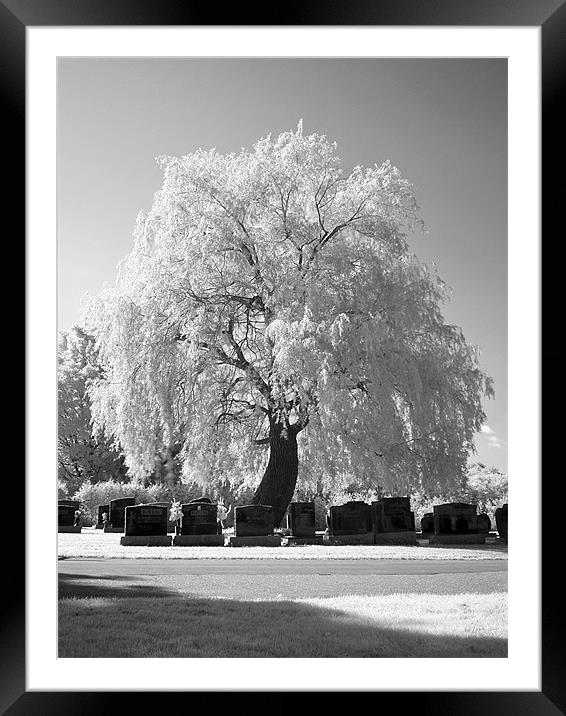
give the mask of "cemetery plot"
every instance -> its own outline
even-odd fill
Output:
[[[125,510],[125,536],[158,535],[166,535],[167,519],[167,507],[153,504],[128,506]]]
[[[477,505],[462,503],[447,503],[433,506],[434,526],[434,534],[429,535],[429,543],[434,544],[485,544],[486,532],[480,533],[478,527]]]
[[[67,503],[60,501],[58,505],[58,532],[63,533],[81,533],[81,525],[75,526],[75,513],[81,503],[76,502],[69,504],[70,501],[66,501]]]
[[[173,542],[174,546],[224,546],[224,537],[218,523],[217,516],[218,505],[208,502],[199,502],[186,503],[181,506],[183,513],[181,523],[180,532],[174,537]]]
[[[145,505],[130,505],[125,507],[125,533],[120,541],[120,545],[131,546],[167,546],[171,544],[171,537],[167,535],[167,506],[151,504]]]
[[[250,505],[248,506],[239,506],[235,508],[235,535],[239,537],[250,536],[265,536],[273,534],[273,511],[271,506],[257,505]]]
[[[135,497],[129,498],[120,498],[109,501],[109,524],[104,526],[104,532],[124,532],[125,516],[125,511],[126,507],[133,506],[135,505]]]
[[[328,544],[374,544],[374,535],[372,522],[371,507],[367,503],[360,501],[350,501],[343,505],[330,507],[328,518],[328,534],[324,535],[324,542]]]
[[[414,512],[410,511],[410,499],[406,497],[389,497],[372,502],[372,518],[375,540],[375,544],[416,544],[416,538]]]
[[[287,538],[287,545],[300,544],[322,544],[323,534],[317,535],[315,531],[316,522],[315,517],[315,506],[314,502],[294,502],[289,505],[287,516],[287,526],[291,533]]]
[[[435,530],[435,534],[456,534],[477,533],[478,528],[477,511],[477,506],[463,503],[447,503],[449,504],[437,505],[433,508]]]
[[[271,506],[261,505],[236,506],[234,513],[234,536],[229,538],[229,546],[233,547],[242,546],[281,546],[281,537],[273,534],[274,525],[273,522],[273,510]]]
[[[501,540],[507,541],[508,537],[508,504],[506,503],[501,507],[497,508],[495,511],[495,516],[496,526],[499,536]]]
[[[181,535],[210,535],[218,533],[217,512],[217,505],[209,503],[189,503],[182,505],[183,516],[180,531]]]
[[[421,519],[421,531],[423,536],[434,533],[434,518],[433,513],[425,513]]]

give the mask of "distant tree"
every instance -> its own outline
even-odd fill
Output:
[[[90,400],[87,394],[88,381],[99,374],[100,370],[93,338],[79,327],[75,326],[68,332],[59,333],[58,352],[58,466],[59,492],[74,493],[87,479],[94,483],[113,478],[126,481],[126,469],[123,457],[103,435],[94,435],[91,423]]]
[[[508,500],[508,479],[507,475],[498,469],[492,466],[487,466],[482,463],[473,463],[468,469],[466,475],[466,485],[463,494],[468,501],[478,505],[479,512],[485,512],[493,514],[495,509],[500,506]]]
[[[149,212],[138,217],[133,250],[121,265],[116,287],[101,294],[91,304],[87,319],[105,365],[105,375],[90,383],[94,421],[122,444],[130,471],[141,476],[152,472],[156,453],[165,461],[179,460],[186,479],[211,480],[215,475],[236,476],[257,484],[253,502],[273,505],[277,524],[293,494],[300,471],[301,481],[340,481],[346,473],[373,485],[404,493],[416,485],[435,490],[460,481],[477,432],[484,421],[481,398],[492,395],[492,382],[479,368],[477,349],[467,344],[460,329],[444,322],[440,307],[446,296],[445,284],[409,251],[405,232],[421,224],[411,186],[390,163],[343,172],[335,145],[319,134],[304,136],[301,123],[295,131],[259,140],[250,151],[222,155],[213,150],[160,159],[165,178]]]
[[[478,513],[487,513],[494,524],[495,509],[508,501],[508,479],[506,474],[494,467],[487,466],[482,463],[471,463],[461,477],[460,481],[443,490],[433,493],[418,488],[411,491],[411,504],[417,518],[417,527],[424,512],[433,512],[433,506],[449,502],[463,502],[477,505]]]

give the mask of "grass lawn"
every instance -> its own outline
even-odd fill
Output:
[[[79,534],[58,533],[58,558],[83,558],[112,559],[121,558],[142,559],[147,558],[170,559],[343,559],[402,559],[435,560],[456,559],[460,560],[507,559],[507,546],[499,544],[450,546],[450,547],[421,545],[415,546],[373,546],[369,545],[343,546],[329,546],[253,547],[234,548],[222,547],[128,547],[120,545],[120,533],[104,533],[100,530],[86,528]]]
[[[504,592],[483,594],[466,593],[445,595],[429,594],[345,595],[329,598],[244,600],[180,595],[66,598],[59,601],[59,657],[233,657],[322,658],[347,657],[507,657],[507,597]]]

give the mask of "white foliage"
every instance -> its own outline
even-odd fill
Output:
[[[390,163],[343,173],[335,145],[319,134],[304,135],[300,123],[296,131],[260,139],[250,151],[221,155],[212,148],[181,157],[161,157],[164,179],[149,211],[138,216],[132,252],[121,263],[116,287],[92,301],[86,319],[106,368],[104,378],[90,384],[95,424],[117,438],[126,452],[128,468],[138,477],[152,472],[156,455],[173,455],[182,462],[184,478],[208,480],[220,474],[254,482],[265,464],[267,451],[254,442],[268,435],[269,419],[299,426],[300,479],[338,481],[352,474],[388,485],[441,484],[458,479],[484,417],[480,397],[491,392],[491,381],[479,369],[477,351],[467,345],[458,328],[445,325],[439,307],[447,295],[444,283],[408,251],[404,232],[420,224],[411,186]]]
[[[119,446],[94,431],[91,422],[91,405],[87,392],[87,387],[91,381],[98,379],[100,372],[99,360],[93,338],[86,333],[80,327],[74,326],[69,332],[60,332],[58,344],[58,466],[59,488],[74,491],[87,479],[96,482],[110,478],[125,479],[125,472]]]

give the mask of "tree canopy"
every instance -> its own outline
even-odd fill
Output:
[[[479,350],[468,344],[459,328],[445,323],[440,309],[448,294],[444,282],[409,250],[406,233],[421,225],[412,186],[390,162],[343,171],[335,143],[318,134],[304,135],[301,122],[296,130],[260,139],[251,149],[223,155],[213,149],[176,157],[160,157],[164,180],[149,211],[138,216],[132,252],[120,264],[116,286],[91,300],[86,327],[95,335],[104,373],[89,384],[94,422],[122,444],[130,472],[141,477],[155,470],[155,456],[180,463],[185,479],[206,481],[221,474],[255,483],[272,470],[271,479],[286,481],[284,474],[295,472],[302,484],[360,479],[389,491],[406,492],[418,485],[431,491],[459,480],[485,417],[481,400],[492,393],[491,379],[479,368]]]

